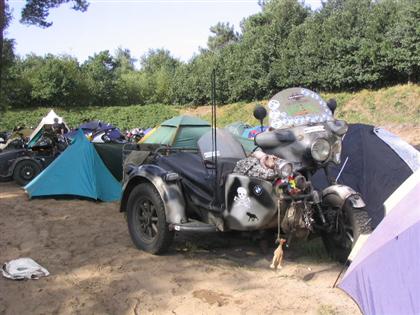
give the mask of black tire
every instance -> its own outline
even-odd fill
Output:
[[[170,231],[166,219],[164,204],[159,194],[154,187],[154,186],[148,183],[142,183],[135,187],[130,193],[127,204],[127,219],[129,232],[135,246],[140,249],[153,254],[162,254],[167,250],[172,242],[174,235],[174,231]]]
[[[332,232],[328,233],[324,232],[322,238],[327,251],[331,258],[337,260],[341,263],[346,263],[349,255],[353,247],[360,235],[372,232],[371,220],[365,208],[354,208],[349,200],[347,200],[343,207],[342,211],[338,211],[338,218],[334,215],[335,223],[332,224],[337,226],[336,230],[335,227]]]
[[[25,160],[18,162],[14,169],[13,174],[13,178],[16,183],[21,186],[23,186],[30,182],[33,179],[41,172],[41,168],[39,164],[37,162],[27,159],[29,160]]]

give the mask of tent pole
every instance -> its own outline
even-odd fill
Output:
[[[338,275],[332,287],[333,288],[335,288],[339,279],[341,276],[343,272],[346,268],[346,267],[349,262],[349,260],[347,259],[341,270]]]

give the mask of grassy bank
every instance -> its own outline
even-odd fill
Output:
[[[359,122],[377,125],[397,124],[420,125],[420,85],[399,85],[374,91],[366,90],[354,93],[335,93],[321,94],[325,99],[336,98],[338,105],[336,116],[349,122]],[[64,109],[59,107],[53,108],[72,127],[76,126],[85,119],[97,119],[109,122],[123,129],[138,127],[152,127],[167,119],[179,114],[188,114],[198,116],[210,121],[211,113],[211,106],[188,107],[165,105],[133,105],[121,107],[116,106],[100,107],[81,107],[69,109]],[[36,126],[44,115],[48,114],[49,108],[36,108],[34,109],[23,109],[9,110],[0,117],[0,130],[9,130],[18,125]],[[223,126],[236,121],[243,121],[255,126],[257,122],[253,117],[252,112],[257,102],[251,103],[240,103],[218,106],[218,125]],[[258,103],[265,105],[268,101],[262,101]]]

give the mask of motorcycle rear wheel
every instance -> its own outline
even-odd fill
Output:
[[[333,224],[337,227],[328,233],[326,232],[322,233],[323,242],[326,249],[331,258],[338,261],[343,264],[347,262],[348,257],[353,247],[360,235],[365,234],[369,234],[373,230],[370,221],[371,221],[365,208],[354,208],[349,200],[347,200],[344,205],[341,211],[338,211],[338,216]]]

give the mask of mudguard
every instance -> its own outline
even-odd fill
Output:
[[[178,224],[187,222],[185,211],[185,202],[182,191],[177,179],[179,176],[175,173],[169,172],[153,164],[145,164],[137,168],[133,168],[128,175],[129,178],[123,187],[123,194],[120,205],[120,211],[125,213],[127,203],[131,190],[137,185],[145,182],[149,182],[155,187],[163,201],[164,204],[167,223],[174,224]]]
[[[361,196],[361,195],[350,187],[343,185],[333,185],[324,189],[322,193],[322,202],[335,207],[342,208],[348,198],[352,204],[353,208],[362,208],[366,206],[366,205]]]

